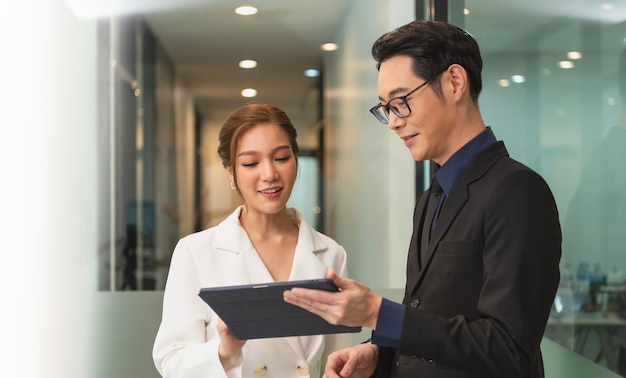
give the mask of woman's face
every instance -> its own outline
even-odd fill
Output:
[[[264,123],[255,126],[243,134],[240,139],[235,159],[235,167],[237,180],[236,184],[243,198],[244,203],[249,211],[256,211],[266,214],[276,214],[284,209],[292,191],[296,179],[297,167],[296,158],[292,150],[287,133],[278,125],[271,123]]]

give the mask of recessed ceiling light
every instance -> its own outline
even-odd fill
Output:
[[[513,75],[512,74],[511,79],[514,83],[523,83],[525,81],[525,77],[522,75]]]
[[[470,10],[468,8],[464,8],[464,15],[468,15],[470,14]]]
[[[254,68],[257,66],[257,62],[254,60],[243,60],[238,63],[240,68],[249,69]]]
[[[569,69],[574,68],[574,63],[570,61],[560,61],[559,63],[558,61],[558,66],[563,69]]]
[[[235,13],[239,15],[253,15],[257,13],[258,11],[258,9],[254,7],[250,6],[240,6],[235,9]]]
[[[257,95],[257,90],[256,90],[252,88],[246,88],[241,91],[241,94],[242,96],[247,98],[254,97]]]
[[[316,69],[308,69],[304,71],[304,75],[307,77],[318,77],[320,72]]]
[[[606,11],[612,10],[613,8],[613,4],[607,3],[605,3],[601,5],[601,8]]]
[[[577,51],[571,51],[567,53],[567,55],[568,59],[575,60],[581,59],[582,57],[582,53]]]
[[[500,87],[506,87],[510,86],[510,81],[507,79],[500,79],[498,83]]]
[[[325,51],[334,51],[338,49],[338,45],[334,43],[325,43],[321,45],[321,49]]]

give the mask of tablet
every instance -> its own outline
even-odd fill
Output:
[[[200,290],[199,295],[218,315],[225,323],[236,338],[242,340],[278,337],[360,332],[361,327],[350,327],[338,325],[332,325],[317,315],[284,301],[283,292],[294,287],[299,287],[338,292],[337,287],[331,279],[316,279],[314,280],[286,281],[267,283],[231,286],[204,288]]]

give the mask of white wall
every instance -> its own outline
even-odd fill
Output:
[[[414,19],[414,6],[412,1],[395,0],[391,1],[353,1],[342,28],[336,39],[341,49],[325,57],[325,94],[326,160],[326,232],[345,246],[349,257],[349,274],[375,288],[404,287],[406,255],[412,231],[412,217],[415,193],[414,185],[415,163],[396,135],[372,116],[368,110],[377,103],[377,73],[374,61],[370,54],[372,44],[383,33]]]
[[[0,25],[0,69],[3,74],[0,108],[2,133],[0,140],[0,156],[2,179],[0,202],[2,210],[2,271],[0,275],[2,310],[0,329],[3,339],[3,358],[2,375],[8,377],[53,377],[76,378],[90,377],[94,359],[97,324],[92,304],[97,281],[96,265],[97,243],[97,183],[96,30],[94,21],[79,21],[61,0],[3,1],[0,6],[3,21]]]

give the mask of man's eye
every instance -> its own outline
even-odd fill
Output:
[[[406,103],[403,101],[394,101],[390,106],[396,109],[405,109],[406,107]]]

